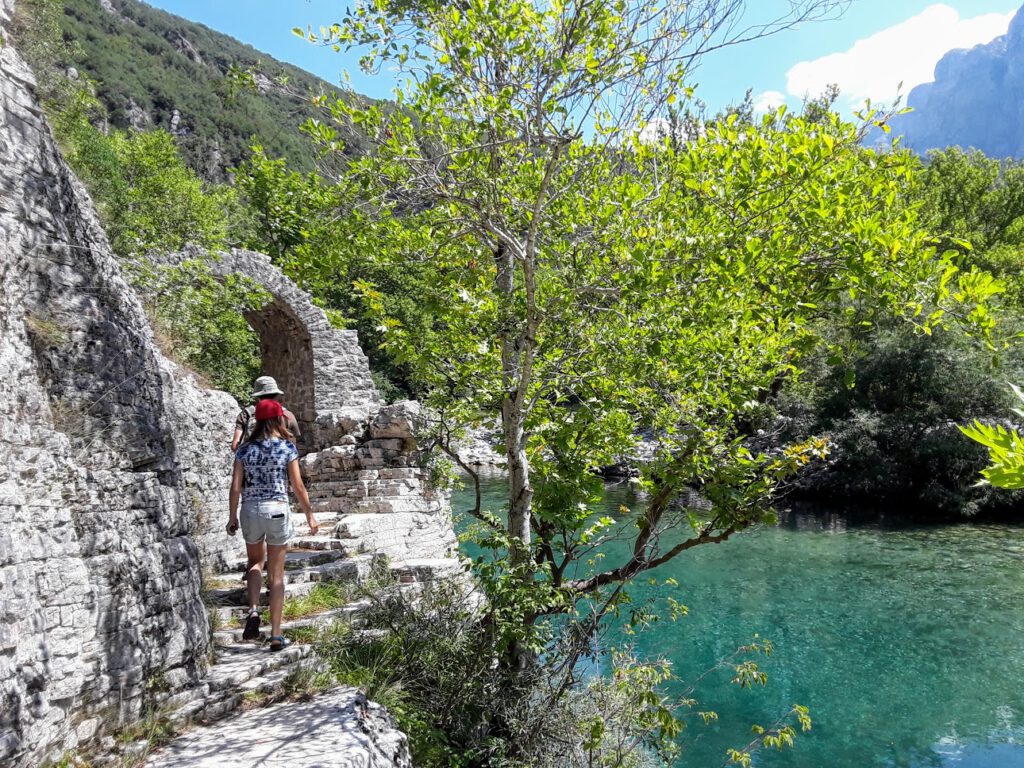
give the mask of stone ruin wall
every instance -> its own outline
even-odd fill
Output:
[[[202,571],[237,555],[241,544],[223,533],[231,459],[228,447],[237,405],[228,394],[209,390],[159,352],[138,297],[125,281],[85,191],[62,160],[34,95],[32,74],[11,46],[0,46],[0,267],[0,504],[0,766],[37,766],[138,718],[146,706],[196,683],[207,670],[211,633],[202,595]],[[414,403],[381,407],[354,333],[330,329],[325,316],[287,282],[277,287],[272,312],[249,320],[263,333],[268,356],[281,352],[273,311],[308,333],[308,349],[295,356],[300,369],[313,359],[312,385],[304,378],[293,391],[314,407],[300,409],[304,421],[312,424],[303,465],[320,508],[351,511],[334,532],[360,550],[382,551],[394,559],[410,559],[410,569],[427,566],[410,558],[443,557],[455,546],[446,498],[430,492],[412,437],[417,411]],[[11,0],[0,0],[0,35],[9,12]],[[255,253],[238,257],[270,263]]]
[[[381,407],[380,398],[372,380],[368,359],[361,349],[356,331],[333,327],[324,311],[262,253],[240,249],[210,254],[196,246],[177,253],[151,256],[152,261],[163,264],[179,264],[188,260],[202,261],[218,276],[242,275],[265,289],[272,296],[268,305],[246,314],[247,320],[260,337],[263,373],[274,377],[285,394],[280,400],[295,414],[301,430],[300,450],[305,453],[330,445],[346,434],[367,425]]]

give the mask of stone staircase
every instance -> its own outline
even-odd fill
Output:
[[[247,563],[244,557],[226,563],[222,570],[213,576],[205,592],[213,627],[212,663],[205,678],[196,686],[162,700],[161,709],[175,726],[193,723],[208,724],[240,710],[247,701],[280,693],[292,674],[321,665],[312,645],[296,641],[283,651],[271,652],[266,642],[270,634],[269,623],[262,626],[259,640],[242,642],[241,636],[247,605],[244,577]],[[387,589],[415,589],[431,579],[463,573],[463,564],[456,558],[412,558],[398,561],[365,549],[372,543],[364,537],[337,538],[338,531],[345,533],[348,515],[337,512],[317,512],[321,532],[313,537],[302,514],[292,513],[297,535],[290,544],[285,563],[285,600],[309,596],[319,584],[340,585],[344,602],[282,622],[284,635],[306,628],[321,628],[338,621],[357,626],[361,615],[371,607],[371,600],[361,595],[358,588],[372,578],[391,585]],[[261,592],[261,606],[270,603],[267,588]],[[382,523],[393,515],[379,515]]]
[[[414,593],[430,580],[464,574],[463,562],[453,556],[457,547],[446,493],[432,488],[426,469],[418,463],[413,433],[420,406],[407,402],[384,406],[362,422],[333,414],[318,420],[315,443],[321,448],[299,460],[319,526],[318,535],[313,535],[301,513],[292,513],[295,532],[285,560],[285,618],[281,629],[294,643],[280,652],[269,651],[270,626],[262,626],[259,640],[246,642],[241,639],[247,604],[244,576],[247,564],[244,556],[227,562],[205,582],[206,600],[213,627],[210,668],[199,684],[164,699],[161,710],[175,725],[208,724],[245,708],[247,702],[265,703],[287,689],[291,678],[306,670],[315,670],[322,664],[309,640],[315,641],[315,630],[340,621],[357,628],[372,604],[361,586]],[[270,597],[264,587],[260,603],[266,606]]]

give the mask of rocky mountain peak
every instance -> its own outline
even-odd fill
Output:
[[[952,50],[945,54],[935,67],[934,81],[916,86],[910,93],[906,103],[915,111],[895,119],[892,124],[894,134],[902,134],[905,145],[919,152],[956,145],[980,149],[993,157],[1024,157],[1024,8],[1012,20],[1007,34],[973,48]]]

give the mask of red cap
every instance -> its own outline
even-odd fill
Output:
[[[263,399],[258,402],[255,407],[255,418],[258,420],[263,420],[283,416],[283,408],[280,403],[272,399]]]

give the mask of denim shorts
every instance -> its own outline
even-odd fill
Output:
[[[284,546],[293,536],[292,518],[289,502],[280,500],[252,500],[241,502],[240,523],[244,541],[248,544],[256,544],[265,540],[268,545]]]

